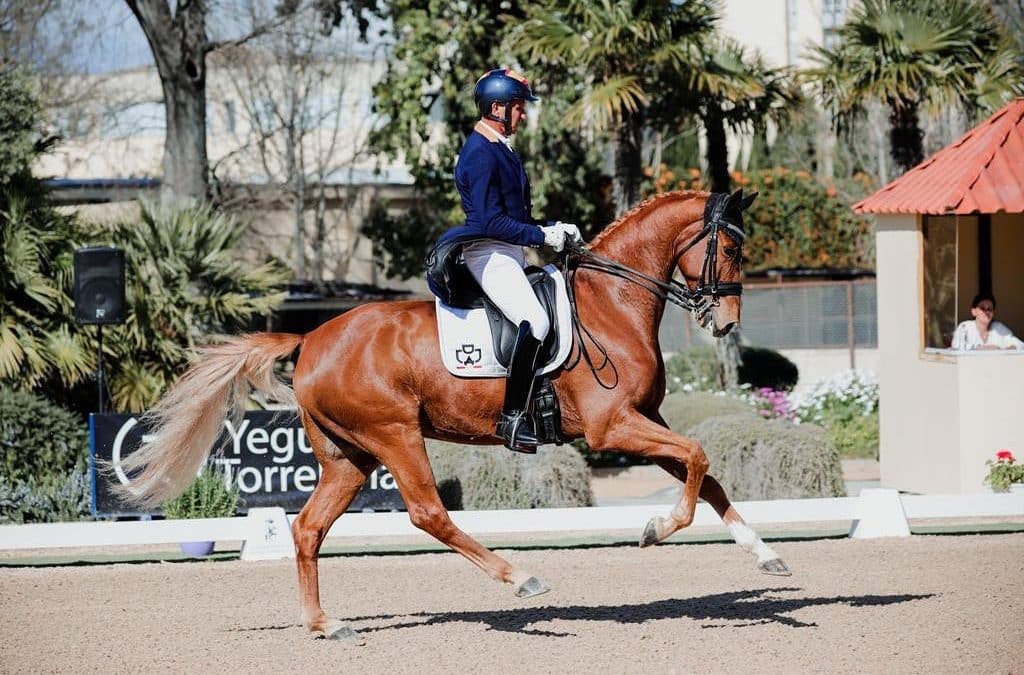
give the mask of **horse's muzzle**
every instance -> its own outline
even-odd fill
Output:
[[[715,338],[720,338],[725,336],[731,332],[734,327],[738,324],[738,321],[730,321],[723,326],[719,328],[716,324],[713,329],[712,334]]]

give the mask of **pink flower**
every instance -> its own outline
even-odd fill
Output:
[[[997,460],[1001,462],[1006,461],[1012,463],[1016,460],[1015,459],[1011,451],[1007,449],[1000,449],[996,454]]]

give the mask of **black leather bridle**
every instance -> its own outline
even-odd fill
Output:
[[[705,325],[710,310],[719,304],[721,297],[742,295],[742,282],[719,282],[717,265],[719,232],[724,230],[738,246],[737,256],[741,256],[745,236],[740,224],[726,219],[725,214],[731,199],[727,193],[712,193],[705,206],[704,227],[682,250],[673,262],[673,268],[686,252],[707,237],[707,242],[700,276],[694,289],[690,289],[686,283],[671,279],[663,281],[619,262],[595,253],[576,242],[567,241],[563,254],[563,268],[567,277],[567,289],[572,317],[573,332],[580,346],[580,353],[568,368],[574,367],[580,358],[584,358],[600,383],[596,373],[609,363],[607,351],[580,322],[575,295],[575,273],[580,269],[592,269],[625,279],[649,291],[653,294],[690,312],[699,325]],[[601,366],[595,366],[588,352],[583,337],[584,333],[604,356]],[[614,383],[610,385],[600,384],[609,388],[615,387]]]

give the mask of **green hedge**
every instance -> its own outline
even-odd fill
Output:
[[[733,396],[700,391],[690,392],[678,392],[667,395],[660,408],[660,413],[673,431],[688,436],[691,429],[705,420],[716,417],[734,415],[747,416],[753,418],[758,416],[757,410],[750,404]]]
[[[879,459],[879,415],[876,411],[871,413],[848,419],[828,422],[828,428],[832,439],[839,451],[841,457],[873,459]]]
[[[17,482],[31,479],[43,484],[55,477],[59,482],[72,470],[84,470],[88,461],[88,435],[86,421],[34,394],[0,387],[0,473],[10,481]]]
[[[77,520],[90,514],[90,482],[88,476],[88,435],[85,421],[41,397],[28,393],[0,387],[0,522],[26,523]]]
[[[475,510],[588,506],[593,504],[589,467],[573,446],[544,446],[533,456],[514,453],[504,448],[456,445],[428,439],[427,447],[436,483],[447,508],[451,510]]]
[[[748,403],[733,396],[705,391],[681,392],[668,393],[660,408],[660,413],[672,430],[685,436],[692,427],[709,418],[727,415],[742,415],[757,416],[756,409]],[[585,440],[579,439],[573,443],[589,466],[596,468],[617,467],[650,464],[650,461],[636,454],[615,451],[601,452],[593,452]]]
[[[87,472],[75,470],[63,476],[53,476],[41,483],[34,479],[12,482],[0,475],[0,524],[15,523],[61,522],[80,520],[89,516],[91,512],[91,481]]]
[[[708,419],[691,429],[689,434],[701,441],[710,462],[710,473],[718,479],[733,501],[846,496],[839,453],[826,430],[810,424],[794,425],[782,419],[767,420],[746,415],[733,415]]]
[[[768,349],[741,345],[741,355],[743,362],[739,370],[739,382],[755,388],[767,387],[778,390],[789,391],[795,387],[799,378],[798,368],[793,362],[778,352]],[[699,390],[719,390],[718,368],[714,348],[710,346],[696,346],[677,352],[666,361],[667,388],[671,392],[680,391],[684,385],[690,385]]]

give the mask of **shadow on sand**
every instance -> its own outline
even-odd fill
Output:
[[[786,615],[804,608],[828,605],[846,605],[852,607],[876,607],[930,598],[933,594],[905,594],[783,598],[775,594],[799,592],[800,588],[780,587],[715,594],[690,598],[667,599],[641,604],[582,606],[547,606],[508,610],[449,612],[422,612],[402,615],[388,614],[347,618],[347,622],[382,622],[386,624],[357,628],[361,634],[406,628],[448,624],[457,622],[486,624],[492,630],[544,636],[562,637],[576,634],[537,629],[531,626],[552,621],[609,621],[624,624],[638,624],[652,620],[688,618],[702,623],[701,628],[735,627],[776,623],[795,628],[813,627],[818,624],[803,622]]]

